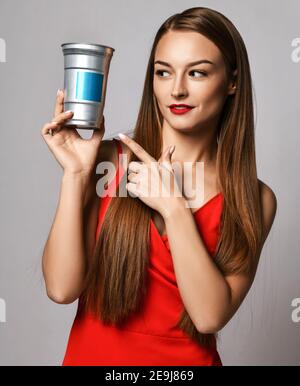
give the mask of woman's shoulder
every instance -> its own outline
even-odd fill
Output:
[[[263,219],[264,227],[265,238],[267,237],[269,233],[273,223],[277,210],[277,199],[275,194],[271,187],[262,181],[258,179],[258,180],[260,187],[260,191],[261,203]]]
[[[258,180],[260,187],[261,197],[262,201],[273,205],[277,204],[277,199],[275,194],[271,187],[269,186],[264,182],[259,179]]]

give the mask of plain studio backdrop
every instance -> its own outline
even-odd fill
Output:
[[[253,79],[256,108],[256,142],[258,177],[270,186],[277,196],[278,206],[276,218],[262,253],[256,278],[246,298],[238,312],[220,333],[219,350],[224,365],[300,365],[300,324],[296,306],[300,295],[299,229],[300,225],[299,207],[300,187],[298,173],[300,135],[299,126],[300,72],[300,28],[299,24],[300,4],[299,0],[248,0],[243,2],[236,0],[217,1],[135,0],[120,1],[78,0],[30,0],[24,1],[0,0],[0,126],[1,130],[0,153],[1,180],[0,285],[0,365],[61,365],[70,329],[76,312],[77,302],[69,305],[58,305],[48,299],[45,291],[41,269],[42,251],[53,220],[58,200],[62,171],[40,134],[42,125],[52,119],[56,90],[63,87],[63,57],[60,45],[65,42],[89,42],[103,44],[116,48],[111,62],[104,114],[106,119],[106,131],[104,139],[116,136],[118,132],[130,132],[136,121],[150,49],[157,29],[167,17],[191,7],[206,6],[221,12],[233,22],[242,35],[248,51]]]

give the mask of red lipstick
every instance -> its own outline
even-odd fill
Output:
[[[171,112],[178,115],[184,114],[190,111],[195,107],[193,106],[192,106],[184,104],[173,104],[169,106]]]

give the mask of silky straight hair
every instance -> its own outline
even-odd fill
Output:
[[[215,44],[223,54],[228,80],[236,69],[236,93],[228,96],[224,104],[217,130],[218,143],[216,165],[220,188],[224,198],[220,222],[218,243],[213,258],[219,270],[225,275],[251,272],[259,257],[262,240],[262,212],[260,200],[260,189],[256,165],[252,82],[247,51],[241,36],[230,20],[217,11],[204,7],[195,7],[169,17],[160,27],[154,39],[147,68],[140,107],[132,138],[146,150],[156,161],[160,158],[162,151],[162,128],[163,118],[159,110],[153,90],[154,64],[155,51],[159,41],[169,31],[193,31],[203,35]],[[148,267],[150,250],[150,238],[149,231],[153,210],[140,200],[129,195],[125,197],[119,196],[119,186],[105,214],[93,255],[88,263],[85,285],[80,301],[84,309],[91,312],[104,323],[119,326],[133,313],[139,311],[147,292]],[[213,346],[218,334],[205,334],[198,331],[184,307],[176,326],[201,345]],[[127,161],[140,161],[131,150]]]

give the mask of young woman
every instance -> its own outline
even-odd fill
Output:
[[[273,190],[257,178],[251,76],[246,48],[240,35],[232,23],[221,13],[207,8],[197,7],[169,17],[158,30],[151,50],[140,109],[133,137],[102,141],[105,125],[88,140],[82,139],[75,129],[68,129],[63,125],[73,114],[63,112],[63,92],[58,93],[53,121],[42,128],[43,138],[64,170],[58,207],[43,255],[43,270],[48,296],[57,303],[70,303],[79,298],[77,314],[71,330],[63,365],[222,365],[217,349],[217,334],[235,314],[249,290],[255,277],[262,248],[273,223],[277,204]],[[99,194],[96,166],[103,161],[111,162],[117,170],[107,189]],[[184,169],[182,196],[178,195],[180,176],[173,163],[184,166],[187,161],[193,167]],[[204,165],[203,184],[194,186],[198,162]],[[149,195],[149,174],[152,187],[163,187],[166,194]],[[194,191],[199,195],[203,188],[204,198],[199,206],[191,205]],[[129,159],[127,167],[121,163],[122,154]],[[170,105],[186,105],[185,111]],[[118,194],[124,186],[127,195]],[[188,186],[191,179],[194,185]]]

